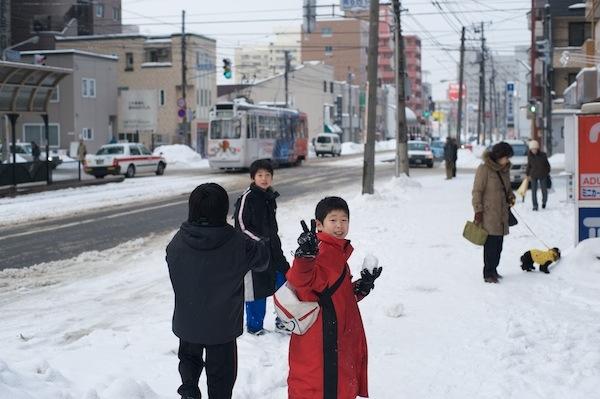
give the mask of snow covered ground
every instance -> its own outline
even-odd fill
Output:
[[[371,398],[482,399],[590,399],[598,396],[600,380],[600,238],[573,249],[573,207],[560,202],[565,183],[559,181],[545,211],[532,213],[529,202],[517,204],[516,212],[521,222],[507,237],[499,271],[505,277],[500,285],[482,283],[482,250],[460,237],[465,220],[472,217],[470,194],[473,176],[461,173],[456,180],[445,181],[441,175],[414,179],[404,178],[377,182],[377,194],[361,197],[359,183],[280,204],[278,212],[284,252],[290,254],[300,229],[299,220],[311,218],[316,201],[325,195],[341,195],[350,201],[351,217],[350,236],[356,249],[349,263],[356,276],[367,253],[376,255],[384,269],[373,293],[360,304],[369,346],[369,377]],[[69,260],[40,265],[24,270],[0,271],[0,399],[125,399],[175,399],[179,380],[177,369],[177,341],[170,331],[173,299],[163,251],[172,234],[137,239],[108,251],[87,253]],[[239,372],[234,395],[236,399],[286,399],[288,337],[275,333],[259,337],[244,335],[239,340]],[[543,240],[562,249],[564,258],[549,274],[522,272],[518,264],[521,253],[542,245],[525,226],[525,222]],[[272,329],[274,315],[268,312],[266,327]],[[205,378],[201,379],[201,390],[206,393]]]

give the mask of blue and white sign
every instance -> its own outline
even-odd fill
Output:
[[[514,106],[515,86],[515,82],[507,82],[506,87],[506,126],[509,128],[513,128],[515,124],[514,115]]]
[[[341,4],[340,7],[342,11],[365,11],[369,10],[369,6],[370,4],[369,0],[341,0]]]
[[[596,238],[600,237],[600,207],[589,208],[579,208],[579,213],[578,217],[579,221],[579,235],[578,240],[579,242],[586,239],[591,238]]]

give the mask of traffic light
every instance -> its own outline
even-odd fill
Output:
[[[223,61],[223,76],[227,79],[231,79],[232,75],[231,64],[231,62],[229,58],[224,58]]]
[[[531,114],[535,114],[537,109],[537,105],[535,100],[530,100],[529,103],[528,110]]]
[[[424,110],[422,113],[422,116],[425,118],[429,118],[431,114],[432,113],[428,110]]]

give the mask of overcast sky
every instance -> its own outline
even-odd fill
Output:
[[[530,36],[527,26],[526,9],[530,2],[523,0],[453,0],[445,1],[410,0],[402,2],[403,8],[408,10],[403,16],[403,30],[405,34],[415,34],[421,37],[423,45],[422,69],[430,73],[424,75],[424,80],[434,84],[434,99],[445,99],[449,79],[455,82],[457,74],[456,64],[459,60],[460,28],[464,24],[468,29],[468,39],[480,38],[473,30],[473,26],[485,22],[487,45],[493,53],[506,54],[512,53],[515,45],[528,45]],[[139,24],[142,33],[157,34],[181,32],[181,11],[186,10],[187,31],[211,36],[217,40],[218,59],[224,56],[232,57],[234,48],[239,45],[266,42],[273,38],[272,33],[283,26],[300,30],[303,0],[167,0],[122,0],[122,16],[124,24]],[[317,13],[325,18],[332,13],[331,7],[319,7]],[[317,0],[318,5],[340,4],[339,0]],[[468,40],[467,47],[480,47],[480,41]],[[439,4],[444,13],[440,9],[432,3]],[[336,7],[335,14],[341,14]]]

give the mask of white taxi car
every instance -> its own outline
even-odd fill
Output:
[[[134,176],[138,173],[154,173],[159,176],[163,174],[167,164],[165,159],[159,155],[153,155],[144,145],[137,143],[118,143],[104,145],[99,149],[95,155],[86,157],[85,166],[85,172],[98,178],[102,178],[108,174],[115,175],[124,175],[129,178]]]

